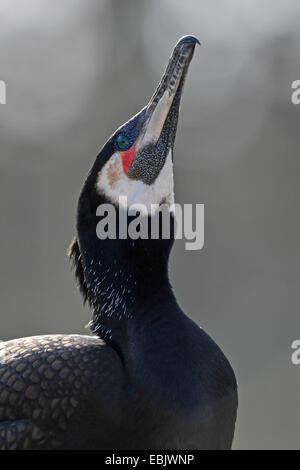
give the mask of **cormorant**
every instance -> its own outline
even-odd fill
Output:
[[[8,341],[1,344],[0,357],[0,449],[104,449],[108,450],[159,449],[231,449],[237,410],[237,388],[233,370],[221,350],[209,336],[182,312],[168,282],[168,260],[174,237],[153,239],[133,239],[123,237],[100,239],[96,232],[100,218],[96,209],[106,203],[113,203],[118,214],[127,210],[118,199],[120,195],[126,196],[129,203],[158,204],[163,203],[170,207],[173,201],[173,149],[182,90],[189,65],[198,39],[192,36],[185,36],[176,44],[164,74],[149,104],[113,134],[101,150],[85,181],[78,203],[76,235],[71,245],[69,253],[82,295],[91,305],[93,312],[91,327],[94,336],[72,335],[35,336]]]

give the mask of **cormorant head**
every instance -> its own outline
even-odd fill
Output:
[[[118,206],[119,202],[119,196],[127,196],[128,206],[135,203],[143,204],[149,209],[151,204],[173,203],[173,149],[176,132],[180,101],[184,83],[190,62],[192,58],[195,46],[199,42],[194,36],[185,36],[179,40],[174,49],[166,69],[154,94],[151,98],[147,106],[118,129],[105,144],[97,158],[87,182],[90,191],[89,181],[93,179],[93,190],[102,198]]]

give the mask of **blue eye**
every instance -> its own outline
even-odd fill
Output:
[[[119,134],[116,141],[118,149],[122,151],[128,150],[131,146],[131,142],[127,135],[125,134]]]

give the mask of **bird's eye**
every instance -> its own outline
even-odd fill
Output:
[[[127,135],[123,134],[119,134],[116,141],[118,149],[122,151],[125,151],[129,149],[131,145],[131,142]]]

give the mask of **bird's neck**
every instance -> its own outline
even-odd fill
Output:
[[[93,233],[89,231],[82,235],[80,240],[82,260],[88,300],[93,310],[93,318],[90,324],[92,331],[123,354],[130,340],[130,331],[135,330],[138,325],[142,326],[145,318],[157,321],[162,304],[171,305],[177,303],[169,284],[168,275],[168,261],[169,249],[159,240],[154,241],[148,240],[98,240]]]

